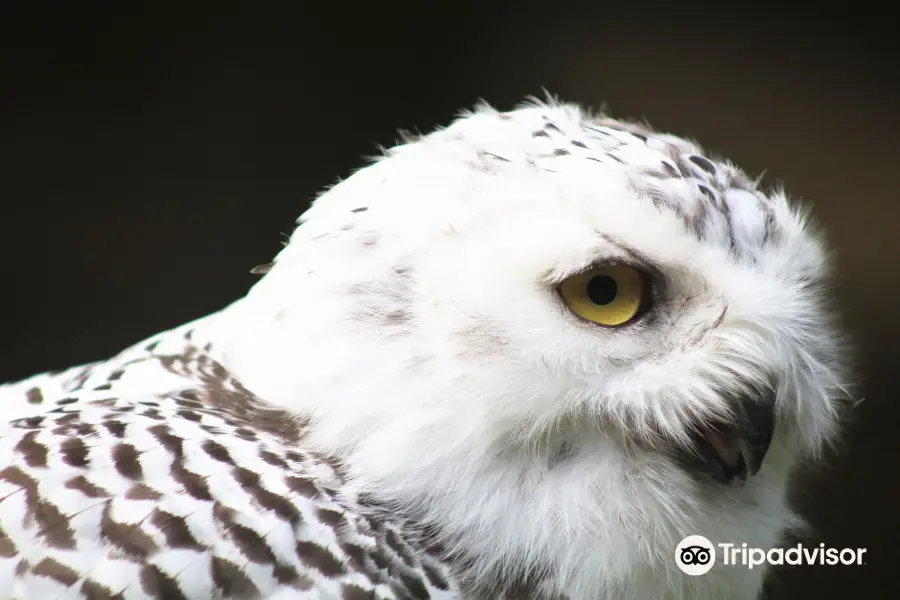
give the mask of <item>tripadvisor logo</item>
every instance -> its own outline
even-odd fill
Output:
[[[716,561],[715,550],[712,543],[705,537],[697,535],[693,535],[685,538],[680,542],[676,548],[675,556],[678,567],[685,573],[693,576],[705,574],[713,567]]]
[[[676,564],[685,573],[693,576],[702,575],[710,571],[718,560],[721,564],[732,566],[738,565],[751,569],[764,565],[793,565],[848,566],[865,564],[864,557],[867,550],[863,548],[833,548],[820,544],[814,547],[808,547],[801,544],[786,548],[765,549],[750,547],[746,544],[722,543],[714,545],[705,537],[697,535],[687,537],[678,544],[675,553]]]

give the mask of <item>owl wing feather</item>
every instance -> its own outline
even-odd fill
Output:
[[[340,463],[302,450],[304,422],[259,400],[191,341],[184,328],[130,350],[113,359],[0,387],[0,404],[7,415],[0,425],[0,598],[102,598],[187,600],[277,598],[393,599],[458,597],[446,566],[412,531],[345,492]]]

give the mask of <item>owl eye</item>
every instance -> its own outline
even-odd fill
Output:
[[[651,298],[651,280],[645,273],[632,267],[624,266],[599,266],[568,278],[560,284],[558,290],[563,300],[570,310],[584,319],[603,326],[614,327],[625,325],[644,314],[650,308]]]

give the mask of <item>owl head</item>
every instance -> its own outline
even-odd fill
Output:
[[[482,105],[444,129],[401,143],[323,194],[301,218],[299,226],[264,278],[230,310],[234,343],[227,347],[225,362],[258,394],[309,419],[308,443],[342,459],[355,489],[373,496],[430,531],[476,582],[538,582],[535,589],[587,598],[619,584],[636,598],[652,597],[659,581],[699,598],[712,585],[758,588],[760,575],[743,573],[680,583],[669,554],[686,534],[769,547],[796,520],[784,497],[792,468],[834,436],[843,395],[843,350],[827,302],[828,253],[805,217],[780,191],[767,193],[730,162],[714,159],[691,141],[563,104],[534,102],[504,114]]]

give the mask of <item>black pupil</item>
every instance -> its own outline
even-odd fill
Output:
[[[596,276],[590,279],[587,285],[587,294],[592,303],[599,305],[606,305],[612,302],[615,298],[617,294],[617,284],[614,278],[604,275],[600,276]]]

